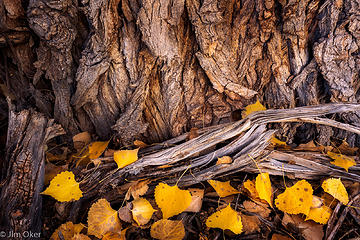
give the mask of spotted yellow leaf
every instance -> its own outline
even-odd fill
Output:
[[[42,192],[42,194],[49,195],[53,197],[57,200],[61,202],[66,202],[75,200],[79,200],[82,196],[82,192],[79,187],[79,183],[75,181],[75,177],[73,173],[68,171],[64,171],[55,176],[51,181],[50,184],[46,190]]]
[[[224,182],[213,180],[208,180],[208,182],[215,190],[217,194],[221,197],[226,197],[235,194],[239,193],[239,191],[234,188],[230,185],[230,181]]]
[[[132,212],[133,218],[137,223],[138,225],[142,225],[147,224],[150,220],[153,214],[156,210],[154,209],[153,208],[149,201],[143,198],[139,198],[133,201],[132,200],[133,207]]]
[[[356,163],[354,159],[348,156],[337,153],[332,152],[328,151],[327,154],[328,156],[334,160],[335,161],[331,161],[330,163],[339,167],[344,168],[347,172],[349,168],[356,165]]]
[[[61,232],[64,239],[70,239],[76,234],[80,233],[83,228],[84,227],[80,224],[74,224],[71,222],[66,222],[56,229],[53,234],[52,234],[50,239],[53,240],[60,240],[59,233],[60,232]]]
[[[336,179],[337,178],[328,178],[330,179],[326,179],[322,184],[322,187],[324,190],[326,192],[333,196],[333,197],[337,199],[344,204],[348,204],[349,200],[348,194],[345,187],[341,181],[340,178]]]
[[[231,231],[236,234],[240,234],[242,231],[243,226],[242,223],[240,214],[231,208],[230,203],[227,207],[220,210],[209,216],[207,220],[206,221],[206,226],[212,228],[219,228],[223,230],[227,229]]]
[[[102,238],[103,235],[108,232],[120,232],[121,228],[121,224],[118,216],[118,212],[111,208],[110,203],[105,199],[100,199],[92,205],[88,213],[88,234],[96,236],[98,238]]]
[[[301,180],[291,187],[288,188],[281,194],[276,198],[275,203],[276,207],[280,210],[287,213],[292,214],[297,214],[302,213],[308,215],[309,212],[312,205],[313,197],[313,190],[311,185],[305,180]]]
[[[242,117],[244,118],[254,112],[266,110],[266,109],[259,101],[258,99],[256,102],[256,103],[249,105],[245,107],[245,111],[243,112]]]
[[[256,177],[255,186],[257,191],[260,199],[262,199],[269,203],[269,204],[272,208],[272,191],[270,179],[268,173],[261,173]]]
[[[114,160],[117,164],[119,169],[120,168],[123,168],[128,165],[138,160],[138,152],[139,148],[132,150],[121,150],[114,152]]]
[[[182,212],[188,208],[192,200],[191,193],[187,190],[183,190],[179,189],[176,185],[174,186],[170,186],[166,184],[162,183],[160,183],[156,186],[155,191],[155,200],[157,204],[161,210],[163,214],[163,218],[167,219]]]
[[[176,221],[165,219],[161,219],[153,224],[151,227],[150,233],[152,238],[163,240],[181,240],[183,239],[185,235],[185,231],[184,226],[181,220],[180,221]]]

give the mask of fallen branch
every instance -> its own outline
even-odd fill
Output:
[[[140,159],[134,163],[122,169],[108,170],[114,168],[115,164],[105,165],[95,171],[89,170],[85,173],[88,179],[83,185],[90,197],[99,192],[106,192],[120,185],[125,179],[132,180],[144,178],[169,178],[169,182],[175,182],[173,175],[184,172],[187,168],[191,169],[191,173],[184,176],[178,185],[191,185],[202,181],[243,171],[248,172],[259,172],[251,158],[256,159],[259,163],[259,168],[273,175],[285,175],[309,179],[313,179],[328,175],[359,181],[360,177],[358,173],[349,173],[335,166],[329,164],[329,159],[320,154],[308,153],[313,155],[305,158],[294,152],[285,153],[266,150],[271,138],[276,130],[267,129],[265,124],[284,122],[306,122],[334,127],[360,134],[360,129],[354,126],[329,119],[318,117],[330,114],[354,111],[360,111],[360,104],[346,104],[337,103],[302,107],[291,109],[272,109],[254,113],[242,120],[205,129],[199,130],[200,136],[186,141],[187,133],[159,145],[143,149],[140,153]],[[233,157],[233,164],[214,165],[216,159],[226,155]],[[165,165],[169,168],[158,168]],[[220,142],[222,147],[216,148]]]

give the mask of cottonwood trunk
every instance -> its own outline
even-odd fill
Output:
[[[95,133],[103,139],[107,139],[114,134],[125,144],[135,139],[144,139],[148,142],[157,142],[178,135],[195,127],[202,127],[229,121],[240,109],[258,99],[268,108],[284,108],[330,102],[359,102],[360,38],[360,0],[171,0],[0,0],[0,58],[1,93],[16,102],[17,110],[34,108],[61,124],[70,136],[84,130]],[[327,127],[318,127],[311,125],[286,124],[281,125],[280,132],[286,135],[289,142],[314,138],[322,144],[329,143],[331,136],[347,140],[352,144],[359,144],[360,137]],[[335,116],[338,120],[356,125],[360,123],[360,113],[346,113]],[[6,119],[6,111],[0,109],[1,119]],[[3,97],[0,101],[2,107],[6,106]]]

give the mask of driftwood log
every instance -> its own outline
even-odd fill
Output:
[[[276,130],[267,128],[267,124],[282,122],[305,122],[324,125],[345,130],[360,135],[360,127],[334,121],[324,116],[337,113],[347,113],[360,110],[360,104],[342,104],[338,103],[303,107],[291,109],[273,109],[254,113],[242,120],[235,122],[198,130],[199,136],[189,140],[185,134],[157,145],[141,149],[140,154],[140,159],[134,163],[122,169],[115,169],[115,163],[105,164],[95,169],[90,169],[84,172],[84,181],[82,187],[87,193],[84,197],[92,197],[96,195],[113,195],[117,187],[124,183],[124,179],[135,180],[146,178],[161,179],[170,183],[176,183],[177,177],[186,170],[190,170],[192,174],[187,174],[180,179],[179,185],[185,186],[194,184],[219,177],[233,174],[237,172],[258,172],[255,160],[260,169],[274,175],[285,175],[293,178],[318,179],[324,176],[333,176],[360,182],[360,167],[353,167],[351,171],[347,172],[340,168],[330,164],[329,158],[323,154],[308,152],[279,151],[266,149],[270,140]],[[217,158],[226,155],[233,157],[233,164],[215,165]],[[164,165],[168,168],[158,168]],[[110,157],[102,160],[111,160]]]
[[[46,142],[52,138],[65,133],[60,125],[54,123],[54,120],[48,120],[44,115],[32,110],[25,110],[18,112],[10,108],[8,135],[6,147],[5,163],[1,170],[2,181],[0,200],[0,230],[7,235],[5,239],[32,239],[29,233],[36,233],[40,238],[41,228],[42,197],[39,193],[43,191]]]

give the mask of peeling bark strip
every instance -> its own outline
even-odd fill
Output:
[[[0,200],[1,204],[0,209],[0,223],[1,229],[7,233],[11,231],[15,233],[22,233],[29,231],[39,233],[41,232],[41,224],[40,219],[42,206],[40,193],[43,189],[45,156],[45,145],[48,140],[52,138],[65,133],[59,124],[54,124],[54,120],[49,120],[41,114],[32,110],[24,110],[16,114],[13,108],[10,113],[9,120],[8,137],[6,146],[5,167],[2,174],[4,183],[1,190]],[[27,237],[11,238],[12,239],[27,239]]]

